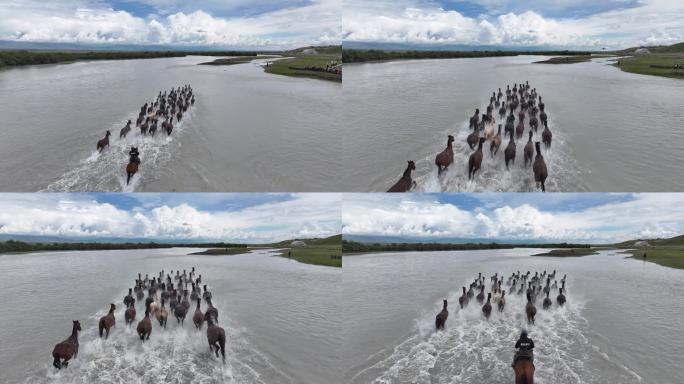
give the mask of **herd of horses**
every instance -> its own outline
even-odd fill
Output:
[[[534,325],[537,311],[536,304],[538,297],[542,297],[542,308],[549,311],[554,305],[550,295],[557,290],[556,305],[560,307],[566,303],[565,289],[566,275],[560,280],[560,287],[556,278],[556,270],[551,273],[543,272],[535,272],[533,276],[529,270],[524,275],[519,271],[511,274],[506,280],[505,284],[508,288],[509,295],[526,295],[525,313],[528,324]],[[474,298],[480,306],[484,317],[487,321],[492,315],[494,304],[499,312],[504,312],[506,305],[506,290],[502,288],[504,281],[504,275],[496,274],[490,277],[490,292],[485,296],[487,285],[484,277],[480,272],[466,291],[466,286],[462,286],[462,295],[458,298],[460,309],[467,307]],[[515,372],[516,384],[533,384],[534,366],[531,356],[520,356],[515,362],[513,367]],[[448,302],[444,298],[442,310],[435,317],[435,326],[438,331],[444,329],[449,313],[447,308]]]
[[[172,269],[168,275],[162,270],[157,277],[150,278],[146,274],[144,279],[139,273],[133,288],[129,288],[128,293],[122,301],[125,307],[124,318],[125,326],[133,326],[139,313],[136,305],[144,304],[144,317],[137,323],[136,330],[141,342],[149,341],[153,328],[154,318],[160,330],[166,330],[168,317],[172,316],[176,318],[179,327],[183,327],[185,319],[190,314],[191,304],[196,304],[195,311],[192,316],[193,324],[198,331],[202,329],[203,325],[207,323],[206,336],[211,351],[218,358],[220,353],[225,364],[225,347],[226,339],[225,330],[218,325],[218,309],[212,304],[212,293],[207,289],[207,285],[202,285],[202,276],[197,274],[193,266],[190,272],[176,270],[175,276]],[[70,360],[77,357],[79,348],[78,334],[82,329],[79,321],[74,319],[71,334],[67,339],[55,345],[52,353],[53,359],[53,366],[58,369],[68,366]],[[117,305],[111,302],[109,312],[100,318],[98,325],[99,337],[107,339],[116,323],[115,311]],[[202,299],[207,303],[204,313],[201,308]]]
[[[160,92],[154,101],[145,104],[141,107],[135,124],[140,130],[141,136],[149,136],[154,137],[159,128],[169,136],[170,136],[174,129],[173,122],[175,117],[177,122],[181,122],[184,114],[190,106],[194,105],[195,99],[191,85],[185,85],[182,87],[173,88],[169,91]],[[134,146],[131,150],[135,155],[129,153],[129,162],[126,167],[127,179],[127,185],[129,184],[132,177],[138,170],[140,163],[139,152]],[[97,142],[96,149],[101,153],[109,144],[111,133],[108,129],[104,138]],[[119,139],[125,139],[132,129],[132,121],[129,119],[125,125],[120,131]]]
[[[490,142],[489,151],[491,157],[495,159],[503,142],[509,136],[508,143],[503,151],[503,161],[507,170],[515,163],[516,153],[516,141],[523,138],[526,127],[526,119],[528,119],[529,134],[528,139],[523,149],[524,167],[531,165],[536,184],[545,193],[545,182],[548,176],[548,170],[541,150],[539,141],[533,141],[533,137],[542,127],[541,142],[546,148],[550,148],[552,140],[552,133],[548,126],[548,119],[542,97],[538,95],[536,88],[531,88],[528,81],[523,84],[514,84],[513,89],[508,84],[505,93],[499,87],[498,92],[493,92],[486,109],[486,113],[480,114],[479,107],[469,119],[469,129],[473,131],[467,136],[466,141],[469,147],[473,151],[470,155],[467,166],[469,180],[475,178],[477,172],[481,169],[484,156],[483,145],[488,141]],[[454,136],[448,135],[446,148],[435,157],[435,164],[438,169],[438,175],[445,171],[453,162],[454,158],[453,146]],[[407,192],[416,185],[410,174],[415,168],[414,161],[409,161],[406,169],[401,178],[387,192]],[[498,124],[497,130],[495,115],[496,111],[502,122],[505,118],[505,124]],[[504,129],[502,138],[502,125]]]

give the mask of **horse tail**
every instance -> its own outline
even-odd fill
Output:
[[[102,337],[103,335],[104,325],[104,321],[102,318],[99,322],[99,336]]]
[[[61,365],[60,358],[59,356],[52,356],[54,357],[53,366],[57,368],[57,369],[61,369]]]

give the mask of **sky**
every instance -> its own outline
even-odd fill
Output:
[[[341,0],[102,0],[0,0],[0,40],[20,42],[61,43],[79,44],[158,45],[244,49],[290,49],[304,46],[341,44]]]
[[[550,242],[573,242],[599,244],[619,242],[627,240],[671,237],[684,234],[684,194],[612,194],[590,193],[571,194],[565,193],[544,194],[524,193],[478,193],[474,194],[415,194],[411,195],[371,194],[345,194],[343,200],[342,226],[344,235],[384,237],[402,237],[428,240],[449,239],[484,239],[501,242],[509,241]]]
[[[474,0],[467,1],[450,0],[344,0],[343,41],[434,45],[487,45],[513,47],[540,47],[574,49],[618,49],[646,45],[668,45],[684,41],[684,1],[678,0]]]
[[[15,194],[0,194],[0,235],[44,236],[87,240],[141,238],[153,241],[216,241],[246,243],[267,243],[296,238],[326,237],[341,233],[341,194],[217,194],[151,193],[137,194],[103,193],[81,194],[76,193],[64,194],[19,193]]]

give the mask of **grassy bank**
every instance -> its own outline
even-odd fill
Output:
[[[296,77],[305,77],[331,81],[342,82],[341,55],[341,47],[309,47],[283,53],[290,58],[270,62],[264,68],[265,72],[278,75],[282,75]],[[337,65],[334,67],[339,69],[339,73],[334,73],[323,70],[327,67]]]
[[[0,253],[38,252],[43,251],[83,251],[106,250],[156,249],[179,247],[204,248],[240,248],[244,249],[248,246],[241,244],[219,243],[187,244],[167,244],[151,242],[147,243],[106,243],[84,242],[56,242],[52,243],[38,242],[28,242],[9,240],[4,242],[0,242]]]
[[[200,51],[196,52],[192,51],[39,51],[17,50],[0,50],[0,68],[5,67],[60,63],[90,60],[117,60],[183,57],[191,55],[214,56],[256,56],[257,52],[219,51]]]
[[[478,250],[485,250],[523,248],[561,248],[588,249],[591,245],[581,244],[560,243],[550,244],[516,244],[494,243],[365,243],[343,240],[342,247],[344,253],[365,253],[388,252],[400,252],[445,251]]]
[[[306,246],[293,246],[290,240],[272,245],[278,248],[283,248],[280,254],[280,256],[294,259],[303,263],[335,267],[342,267],[342,258],[341,235],[337,235],[326,238],[302,240]]]
[[[546,60],[534,62],[540,64],[571,64],[591,61],[591,55],[578,55],[576,56],[570,56],[554,57]]]
[[[442,59],[465,58],[492,57],[497,57],[527,55],[558,56],[590,55],[590,52],[582,51],[429,51],[407,50],[398,51],[394,50],[378,50],[372,49],[368,50],[350,49],[344,49],[342,52],[342,58],[344,63],[354,63],[378,61],[415,59]]]
[[[204,62],[197,65],[210,65],[219,66],[232,65],[246,63],[259,59],[266,59],[280,57],[276,55],[260,55],[258,56],[241,56],[226,58],[215,59],[215,60],[208,62]]]
[[[652,246],[654,247],[639,248],[627,251],[631,256],[629,257],[655,263],[667,267],[680,269],[684,269],[684,246]]]
[[[548,252],[536,254],[531,255],[534,256],[538,256],[559,257],[578,257],[598,254],[597,250],[584,248],[577,249],[579,248],[571,248],[569,249],[554,249]]]
[[[614,65],[623,71],[633,73],[658,76],[672,78],[684,79],[684,53],[675,54],[652,54],[622,58],[616,61]],[[680,70],[674,67],[680,65]]]

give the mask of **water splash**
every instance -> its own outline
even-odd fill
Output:
[[[108,127],[111,133],[109,146],[101,153],[94,149],[84,154],[84,158],[43,190],[51,192],[86,191],[115,191],[132,192],[141,186],[143,180],[147,181],[154,180],[163,172],[172,158],[173,154],[181,145],[181,139],[186,126],[192,125],[192,118],[195,108],[190,106],[180,122],[175,122],[172,134],[168,135],[159,127],[155,136],[141,135],[139,127],[134,126],[125,138],[119,139],[119,132],[127,118]],[[130,184],[126,183],[127,176],[125,170],[129,160],[128,152],[132,146],[138,147],[140,154],[141,163],[139,171],[132,177]],[[138,112],[132,112],[127,116],[136,116]]]

